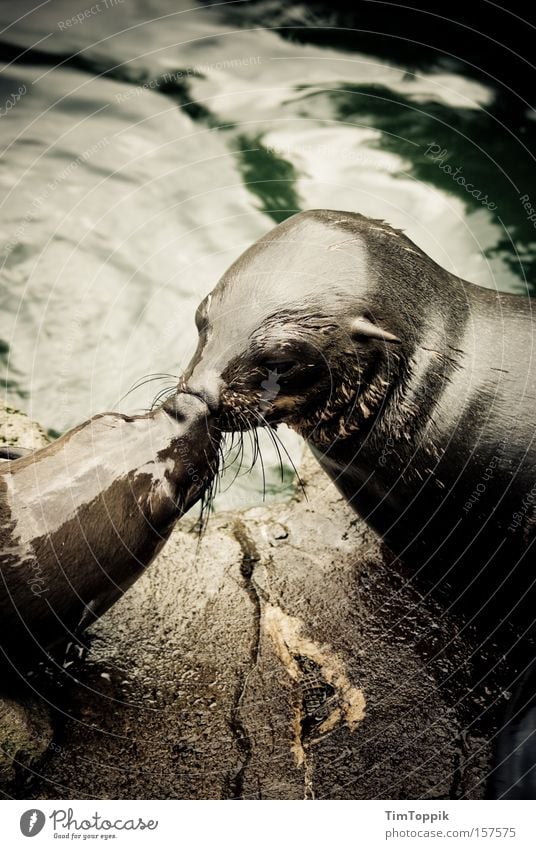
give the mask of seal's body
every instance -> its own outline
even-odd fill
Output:
[[[96,416],[48,446],[21,459],[0,463],[0,643],[4,659],[39,658],[42,651],[63,640],[70,639],[104,612],[137,579],[165,542],[176,520],[201,496],[215,472],[218,436],[207,417],[207,408],[198,398],[177,396],[174,402],[144,416],[130,417],[113,413]]]
[[[507,623],[523,634],[534,617],[536,498],[536,361],[533,351],[536,325],[530,299],[483,289],[446,272],[403,235],[384,223],[350,213],[321,210],[298,214],[272,230],[238,259],[198,309],[199,344],[182,386],[206,400],[227,430],[285,421],[307,440],[318,460],[354,509],[380,533],[396,556],[434,586],[448,592],[449,602],[480,627],[483,641]]]
[[[529,299],[485,290],[447,273],[400,233],[382,223],[349,213],[315,211],[299,214],[273,230],[240,257],[197,311],[201,342],[186,375],[186,388],[206,399],[228,429],[239,429],[246,418],[250,424],[286,422],[305,437],[319,461],[354,508],[381,534],[397,557],[434,574],[437,581],[486,569],[498,580],[507,579],[519,556],[530,547],[536,525],[536,358],[532,354],[536,326]],[[268,402],[261,386],[278,386]]]
[[[484,617],[499,605],[501,616],[520,618],[523,609],[532,619],[532,611],[522,597],[536,578],[533,547],[536,525],[536,359],[532,351],[536,327],[529,299],[495,293],[445,275],[441,280],[446,297],[440,307],[433,301],[439,289],[437,278],[428,282],[429,299],[422,298],[422,314],[413,313],[410,334],[398,328],[402,340],[387,371],[388,389],[375,415],[356,433],[329,441],[309,438],[316,457],[352,506],[376,529],[400,559],[417,568],[434,583],[444,582],[463,595],[458,602]],[[402,293],[404,278],[397,279]],[[393,351],[380,353],[393,358]]]

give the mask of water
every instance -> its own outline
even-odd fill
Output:
[[[0,5],[4,68],[0,81],[1,161],[0,249],[2,253],[0,349],[7,402],[28,412],[55,435],[102,410],[142,411],[187,363],[197,340],[193,317],[197,304],[233,260],[259,236],[297,210],[315,207],[347,209],[384,219],[401,228],[434,259],[454,273],[487,287],[525,293],[534,287],[536,234],[529,204],[536,206],[536,180],[532,155],[536,125],[531,111],[507,121],[495,92],[451,63],[416,71],[337,46],[336,40],[292,41],[283,30],[262,28],[228,4],[190,8],[176,3],[103,0],[80,23],[74,16],[92,6],[70,0],[52,0],[31,13],[32,2]],[[260,501],[261,471],[240,477],[220,502],[221,507]],[[266,440],[267,497],[282,497],[293,478],[288,463],[281,482],[275,455]],[[153,372],[171,375],[143,385],[120,401],[135,382]],[[288,432],[283,436],[293,458],[300,459],[301,441]]]

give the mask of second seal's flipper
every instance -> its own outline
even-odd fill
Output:
[[[28,455],[33,451],[30,449],[28,449],[5,445],[0,445],[0,460],[14,460],[19,459]]]
[[[493,771],[490,775],[487,797],[499,799],[536,799],[536,662],[534,660],[515,693],[504,726],[499,733]]]

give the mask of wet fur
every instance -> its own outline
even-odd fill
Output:
[[[425,592],[440,592],[449,611],[463,615],[464,627],[476,628],[483,642],[489,641],[491,655],[508,652],[514,669],[534,653],[534,611],[536,588],[532,547],[536,539],[536,510],[519,507],[534,487],[536,471],[536,359],[530,356],[536,331],[530,299],[485,290],[454,276],[436,264],[398,230],[355,213],[316,210],[294,216],[259,240],[236,261],[198,310],[199,345],[184,377],[184,389],[210,399],[224,429],[239,431],[240,440],[245,428],[285,421],[307,440],[319,462],[354,509],[370,523],[414,574]],[[263,357],[298,348],[314,339],[328,366],[328,374],[307,390],[300,386],[264,405],[261,418]],[[401,344],[351,337],[352,320],[363,316]],[[529,774],[516,792],[536,795],[536,779]],[[503,785],[520,778],[499,770],[497,781]],[[534,760],[534,746],[523,753]],[[235,332],[238,315],[242,334]]]

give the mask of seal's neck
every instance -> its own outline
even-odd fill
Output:
[[[336,465],[343,474],[346,465],[351,464],[353,475],[358,469],[365,480],[373,471],[382,476],[388,472],[386,458],[396,459],[396,467],[405,469],[405,474],[411,475],[411,457],[417,445],[429,445],[436,455],[437,432],[436,417],[448,387],[456,385],[459,376],[467,366],[467,358],[461,343],[468,312],[467,300],[460,296],[460,290],[456,289],[451,300],[444,299],[421,308],[418,327],[411,330],[412,336],[394,350],[388,348],[379,368],[365,385],[359,388],[350,414],[340,432],[312,433],[306,438],[317,455],[324,455],[327,463]]]

